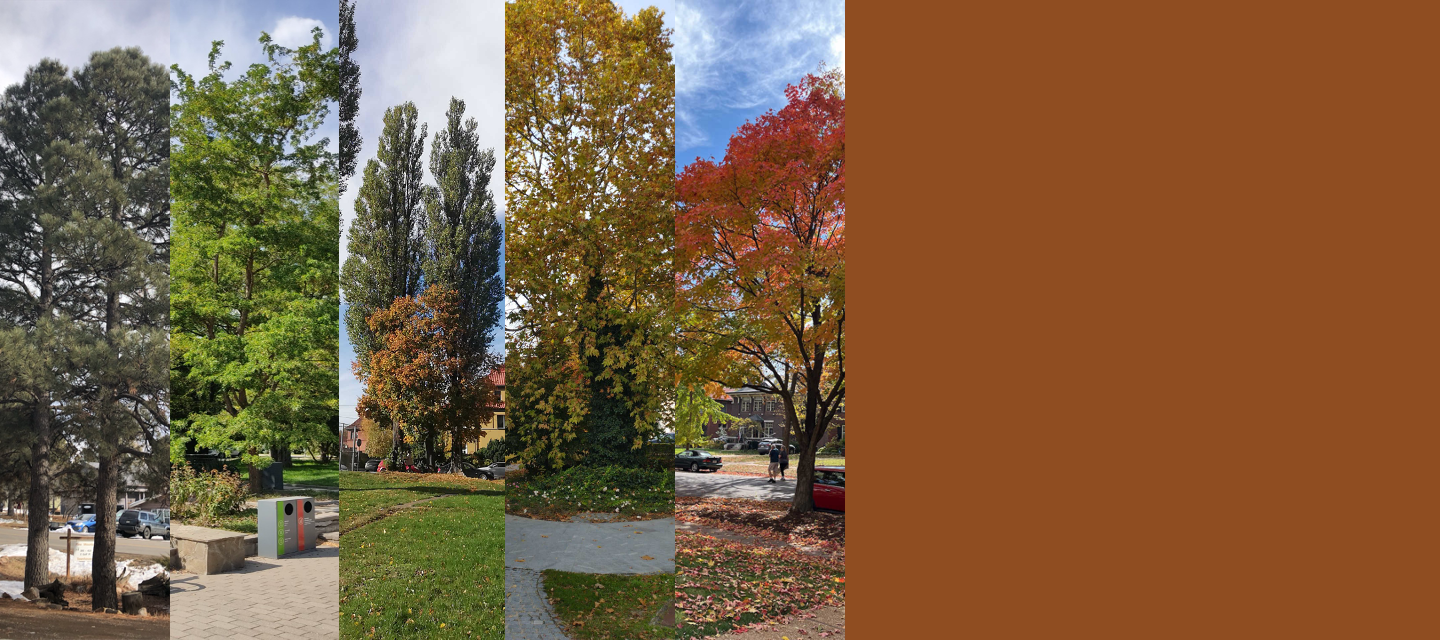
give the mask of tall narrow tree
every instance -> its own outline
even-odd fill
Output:
[[[362,89],[360,82],[361,72],[354,56],[358,43],[354,20],[355,0],[341,0],[339,11],[339,123],[339,193],[343,195],[355,170],[357,161],[363,142],[359,134],[356,122]]]
[[[490,184],[496,162],[493,150],[480,151],[476,120],[464,118],[465,102],[452,97],[446,116],[446,127],[435,134],[431,149],[429,169],[436,186],[428,190],[421,230],[423,239],[422,272],[426,287],[443,287],[453,293],[458,333],[455,337],[455,349],[465,367],[454,372],[453,389],[469,389],[464,380],[486,378],[495,359],[489,357],[495,333],[500,328],[504,288],[501,270],[503,232]],[[465,438],[450,437],[450,458],[455,461],[463,451]],[[495,406],[499,398],[484,398],[485,406]]]
[[[417,295],[421,280],[419,223],[425,191],[423,180],[423,147],[427,128],[418,122],[418,113],[413,103],[408,102],[386,110],[376,157],[367,163],[355,204],[355,216],[348,233],[348,256],[341,272],[341,283],[348,306],[345,321],[347,333],[355,353],[358,374],[363,377],[369,370],[369,354],[380,345],[380,339],[367,326],[367,318],[376,311],[388,308],[396,298]],[[399,433],[385,415],[367,416],[391,431],[392,442],[399,442]],[[391,451],[392,458],[400,455],[401,447],[395,445]]]

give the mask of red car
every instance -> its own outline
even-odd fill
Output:
[[[816,466],[815,471],[816,475],[813,487],[813,500],[815,508],[845,512],[845,467]]]

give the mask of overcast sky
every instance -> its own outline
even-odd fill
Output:
[[[844,69],[844,2],[828,0],[680,0],[674,24],[677,96],[677,172],[698,157],[722,159],[730,136],[746,121],[784,104],[784,87],[817,70],[821,62]]]
[[[169,65],[169,2],[165,0],[6,0],[0,3],[0,90],[22,81],[26,70],[47,57],[57,59],[72,70],[83,67],[92,52],[118,47],[140,47],[154,62]]]

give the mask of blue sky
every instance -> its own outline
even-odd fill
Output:
[[[310,28],[319,25],[326,31],[322,46],[335,46],[338,21],[338,0],[173,0],[170,4],[170,60],[187,73],[199,77],[208,73],[207,59],[213,40],[222,40],[224,45],[218,62],[229,61],[233,64],[226,78],[232,80],[239,76],[249,65],[265,62],[258,39],[262,31],[269,33],[278,44],[293,48],[310,43]],[[329,139],[331,151],[338,149],[338,115],[336,106],[332,105],[329,117],[316,135]]]
[[[49,0],[24,2],[0,2],[0,90],[22,81],[25,71],[47,57],[57,59],[73,70],[84,65],[92,52],[117,47],[139,46],[154,62],[169,65],[169,40],[170,6],[168,0]]]
[[[730,136],[746,121],[784,104],[784,87],[817,70],[821,62],[844,69],[844,2],[825,0],[679,0],[674,22],[677,92],[676,154],[678,171],[698,157],[722,159]]]

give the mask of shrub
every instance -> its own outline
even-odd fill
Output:
[[[844,438],[832,440],[820,448],[820,453],[829,454],[843,454],[844,450]]]
[[[212,470],[200,474],[188,466],[182,465],[172,471],[170,482],[172,516],[179,521],[193,520],[202,521],[233,514],[240,511],[246,496],[245,484],[237,473],[226,470]]]

